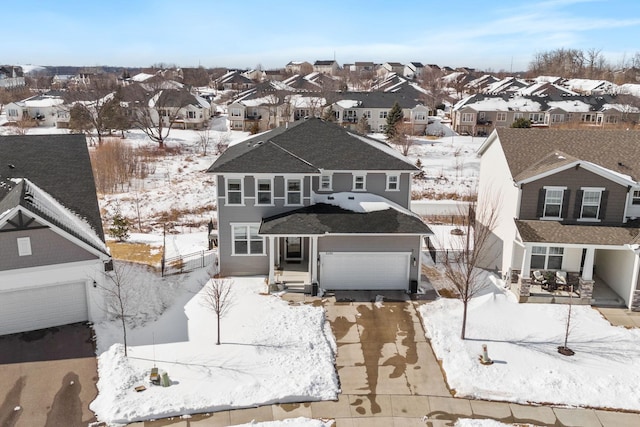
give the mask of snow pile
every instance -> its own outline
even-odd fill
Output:
[[[304,305],[292,306],[275,296],[260,294],[264,289],[264,278],[234,278],[232,288],[233,301],[227,316],[221,320],[221,345],[216,345],[216,314],[205,306],[203,292],[196,283],[203,277],[196,277],[176,299],[176,303],[155,322],[128,331],[128,358],[124,357],[123,346],[114,342],[122,336],[117,322],[99,324],[95,327],[98,340],[99,396],[90,406],[100,421],[121,423],[201,412],[209,412],[281,402],[294,402],[336,399],[339,388],[334,365],[336,345],[322,308]],[[150,370],[155,366],[169,375],[171,387],[153,386],[149,380]],[[142,385],[147,388],[137,393],[134,388]]]
[[[572,357],[560,355],[556,348],[564,343],[568,305],[554,304],[519,304],[508,294],[489,293],[470,301],[468,317],[466,340],[460,340],[462,305],[459,300],[441,299],[420,307],[426,331],[437,356],[442,362],[450,387],[456,390],[458,396],[526,403],[532,402],[562,405],[640,410],[640,389],[636,386],[640,381],[640,331],[611,326],[597,311],[587,306],[572,306],[570,337],[566,345],[577,353]],[[483,344],[488,344],[488,355],[495,363],[490,366],[482,366],[478,360]]]

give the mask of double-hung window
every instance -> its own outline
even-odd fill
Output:
[[[634,190],[632,196],[632,205],[640,205],[640,190]]]
[[[387,174],[386,185],[386,190],[389,191],[399,191],[399,178],[400,178],[398,174]]]
[[[243,197],[242,178],[231,178],[226,181],[227,185],[226,192],[226,205],[243,205]]]
[[[302,205],[302,180],[297,178],[295,179],[286,179],[286,205]]]
[[[531,269],[541,269],[558,270],[562,269],[562,263],[564,252],[564,248],[558,247],[554,247],[532,246],[531,263]]]
[[[272,192],[273,188],[272,181],[273,180],[269,179],[258,178],[256,181],[256,205],[273,205],[273,196]]]
[[[564,190],[564,188],[555,187],[546,187],[543,217],[548,218],[560,218],[562,209]]]
[[[582,204],[580,216],[580,219],[594,220],[598,219],[600,211],[600,205],[602,193],[604,189],[598,188],[583,188],[582,199]]]
[[[320,190],[323,191],[331,191],[332,189],[332,175],[328,174],[322,174],[320,178]]]
[[[496,117],[496,121],[503,122],[505,122],[507,119],[507,113],[505,112],[497,112]]]
[[[258,235],[259,228],[259,224],[232,224],[232,238],[233,242],[232,253],[234,255],[264,255],[264,238]]]
[[[366,175],[362,174],[357,174],[353,176],[353,185],[352,189],[355,191],[365,191],[366,189]]]

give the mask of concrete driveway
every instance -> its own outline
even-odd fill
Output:
[[[86,323],[81,323],[0,337],[0,426],[5,427],[57,426],[74,427],[85,426],[97,420],[87,406],[97,396],[97,366],[91,329]]]

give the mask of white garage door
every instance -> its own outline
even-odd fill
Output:
[[[363,253],[324,252],[319,254],[321,259],[320,276],[320,286],[325,289],[359,290],[409,289],[409,265],[410,253],[383,253],[377,252]]]
[[[84,282],[79,282],[23,290],[0,292],[0,335],[33,330],[88,320],[88,315],[85,286]]]

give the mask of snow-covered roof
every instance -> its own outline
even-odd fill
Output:
[[[345,109],[354,108],[358,107],[361,103],[360,101],[354,100],[344,99],[346,100],[341,100],[336,102],[337,105]]]
[[[146,73],[139,73],[131,77],[131,80],[137,82],[143,82],[153,77],[154,77],[154,75]]]
[[[568,100],[564,101],[548,101],[549,109],[554,108],[560,109],[567,112],[588,112],[591,110],[591,106],[583,101],[577,100]]]
[[[404,214],[419,217],[417,214],[385,198],[375,194],[370,193],[338,192],[337,193],[323,194],[314,193],[314,203],[323,203],[333,205],[352,212],[363,213],[375,212],[392,208]]]

